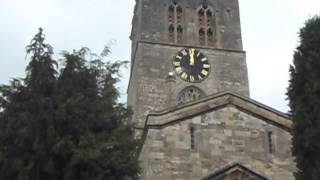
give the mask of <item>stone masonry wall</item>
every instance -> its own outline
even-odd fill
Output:
[[[144,170],[141,180],[199,180],[230,164],[239,163],[272,180],[294,180],[293,172],[295,168],[290,148],[291,144],[291,137],[290,133],[272,124],[266,120],[263,120],[243,112],[232,106],[227,107],[175,123],[161,129],[149,129],[141,155],[141,165]],[[194,128],[195,132],[195,149],[191,149],[190,128],[191,124]],[[268,131],[273,133],[272,141],[273,153],[270,153],[269,146]]]
[[[207,0],[207,4],[213,11],[215,18],[216,16],[215,27],[215,33],[217,37],[217,48],[233,49],[242,50],[239,9],[238,0]],[[140,0],[142,7],[141,12],[136,12],[141,14],[141,20],[139,25],[141,26],[140,36],[140,40],[148,41],[156,43],[164,43],[168,42],[168,29],[169,25],[168,18],[168,7],[172,4],[172,0]],[[182,20],[181,24],[184,30],[183,37],[183,44],[188,45],[196,45],[198,41],[198,33],[199,29],[198,18],[198,9],[202,7],[202,0],[176,0],[177,4],[182,7],[183,11]]]
[[[232,51],[202,48],[196,48],[208,57],[211,68],[208,78],[200,83],[189,83],[184,81],[177,77],[175,82],[168,82],[166,79],[169,73],[174,71],[172,62],[176,53],[185,47],[144,43],[140,43],[136,56],[136,60],[133,69],[128,91],[128,104],[133,106],[134,114],[133,120],[139,128],[143,128],[146,117],[151,111],[160,111],[177,105],[177,96],[181,90],[189,86],[195,86],[202,90],[207,95],[211,95],[219,92],[228,91],[235,92],[244,96],[249,96],[249,89],[246,63],[245,58],[245,53],[242,51]]]

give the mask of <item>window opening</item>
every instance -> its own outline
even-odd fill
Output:
[[[214,41],[214,34],[211,28],[209,28],[207,32],[208,41],[208,45],[213,45]]]
[[[177,29],[177,39],[178,43],[181,43],[183,38],[183,29],[181,25],[179,25]]]
[[[204,25],[204,9],[200,9],[198,12],[199,20],[199,25],[202,26]]]
[[[182,19],[182,13],[183,11],[181,7],[179,5],[176,9],[177,15],[177,23],[181,23]]]
[[[169,6],[168,13],[169,22],[172,23],[174,23],[174,6],[170,5],[172,6]]]
[[[188,87],[182,90],[179,94],[177,100],[178,100],[178,104],[181,104],[193,101],[199,99],[204,95],[202,91],[199,89],[193,86],[189,87]]]
[[[199,44],[201,45],[205,45],[205,32],[203,28],[202,27],[199,31]]]
[[[175,40],[175,32],[174,34],[175,29],[173,25],[174,24],[170,24],[169,29],[169,40],[170,42],[174,42]]]
[[[269,131],[268,133],[268,137],[269,151],[270,154],[274,154],[275,153],[275,149],[273,139],[273,135],[274,137],[273,132]]]
[[[168,19],[169,25],[168,34],[169,42],[174,42],[172,43],[178,42],[176,43],[181,43],[183,39],[183,28],[181,24],[182,22],[183,16],[183,10],[181,6],[177,5],[177,1],[173,1],[171,5],[168,8]]]
[[[194,150],[195,148],[195,133],[194,135],[195,129],[193,125],[191,125],[190,128],[190,146],[191,150]]]
[[[206,1],[204,1],[202,6],[198,11],[199,29],[199,33],[198,40],[200,45],[205,45],[214,46],[215,44],[215,32],[214,34],[215,26],[215,18],[214,11],[209,7],[207,5]]]
[[[208,9],[206,14],[207,16],[207,26],[211,26],[212,21],[212,17],[213,15],[210,9]]]

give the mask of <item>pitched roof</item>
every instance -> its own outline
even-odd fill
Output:
[[[291,131],[292,123],[289,116],[283,113],[265,105],[251,99],[232,92],[224,92],[205,97],[193,102],[173,107],[160,112],[150,113],[147,117],[145,126],[145,130],[152,128],[162,128],[176,122],[214,110],[215,110],[231,105],[245,112],[257,117],[260,119],[279,127],[287,131]]]

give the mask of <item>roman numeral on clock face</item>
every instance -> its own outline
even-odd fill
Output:
[[[208,75],[208,71],[204,70],[202,70],[201,73],[202,75],[207,76]]]
[[[183,72],[181,67],[178,67],[174,70],[178,73],[176,74],[180,74],[179,75]]]
[[[188,55],[187,51],[185,50],[184,50],[181,52],[183,55],[184,56]]]
[[[187,80],[188,76],[188,74],[184,72],[183,72],[181,76],[182,79]]]
[[[190,75],[190,82],[194,82],[195,80],[194,76]]]
[[[203,67],[207,69],[208,68],[210,68],[210,65],[208,64],[203,64]]]
[[[181,62],[174,61],[176,62],[172,63],[175,65],[173,66],[181,66]]]
[[[182,57],[178,55],[175,57],[180,60],[182,59]]]

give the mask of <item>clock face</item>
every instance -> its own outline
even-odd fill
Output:
[[[188,48],[179,52],[175,57],[173,63],[176,74],[183,80],[188,82],[195,83],[200,82],[206,78],[209,74],[210,70],[210,65],[208,60],[207,57],[197,50],[193,48]]]

